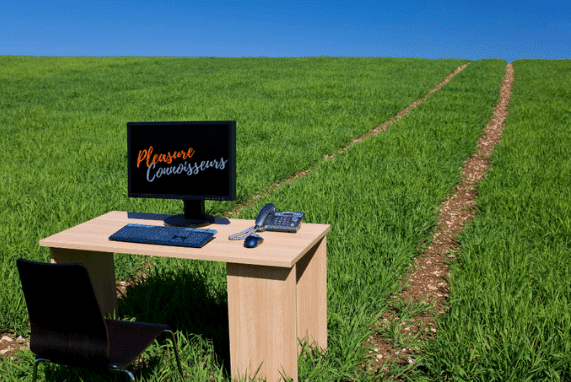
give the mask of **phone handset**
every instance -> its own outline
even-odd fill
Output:
[[[255,226],[249,228],[241,232],[229,236],[229,240],[239,240],[243,239],[248,236],[262,230],[266,219],[268,215],[276,211],[275,207],[272,203],[268,203],[261,209],[255,221]]]
[[[275,207],[272,203],[268,203],[261,209],[255,222],[255,227],[256,231],[258,231],[262,230],[263,226],[268,215],[276,211]]]

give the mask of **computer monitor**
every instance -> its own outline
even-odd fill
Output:
[[[202,226],[216,222],[215,218],[205,213],[204,200],[236,200],[236,121],[190,121],[188,122],[127,122],[128,160],[128,197],[179,199],[183,199],[184,213],[167,218],[164,224],[178,226]]]

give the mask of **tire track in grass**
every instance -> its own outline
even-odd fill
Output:
[[[424,101],[433,93],[437,91],[459,73],[464,70],[469,63],[466,63],[458,68],[438,85],[430,90],[424,97],[417,100],[410,104],[407,108],[402,110],[395,116],[378,126],[374,128],[359,138],[355,138],[348,144],[333,154],[324,156],[324,161],[346,152],[348,149],[356,144],[361,142],[373,135],[377,134],[385,130],[391,124],[410,112],[415,107]],[[256,205],[256,201],[261,197],[270,195],[273,190],[277,189],[283,184],[289,183],[300,177],[308,175],[315,166],[322,162],[316,162],[308,168],[297,173],[286,179],[271,186],[266,190],[258,194],[251,197],[245,202],[236,207],[236,208],[225,213],[223,217],[227,218],[232,215],[236,219],[244,208],[252,208]]]
[[[393,117],[382,124],[374,128],[359,138],[355,138],[348,144],[333,154],[324,156],[325,161],[347,151],[347,149],[363,141],[368,138],[385,130],[391,124],[395,122],[403,116],[407,114],[415,107],[427,99],[433,93],[437,91],[444,85],[448,83],[455,76],[466,68],[469,62],[457,68],[452,74],[451,74],[428,92],[424,97],[417,100],[412,103],[406,108],[402,110]],[[242,203],[232,210],[226,212],[220,217],[228,218],[231,216],[235,218],[239,217],[243,208],[253,208],[259,198],[267,195],[269,196],[273,190],[277,189],[283,184],[289,183],[300,177],[308,175],[310,172],[319,162],[312,165],[308,168],[299,172],[287,179],[272,185],[266,190],[249,198],[246,202]],[[127,281],[117,281],[117,291],[118,298],[123,297],[126,292],[127,287],[134,285],[133,281],[129,280]],[[148,270],[154,260],[144,262],[143,266],[144,268],[137,273],[135,280],[140,280],[142,275],[148,274]]]
[[[359,138],[355,138],[348,144],[333,154],[324,156],[324,161],[346,152],[347,149],[363,141],[368,138],[385,130],[388,126],[407,114],[415,107],[427,99],[433,93],[439,90],[442,86],[446,84],[467,67],[469,63],[458,67],[455,71],[433,88],[423,97],[413,102],[406,108],[402,110],[393,117],[382,124],[374,128]],[[266,190],[258,194],[251,197],[245,202],[239,205],[235,208],[225,213],[221,217],[227,218],[231,216],[235,218],[239,217],[244,208],[253,208],[259,198],[267,195],[269,196],[273,190],[277,189],[283,184],[289,183],[298,178],[308,175],[319,162],[312,165],[308,168],[299,172],[287,179],[272,185]],[[145,261],[143,265],[143,269],[139,270],[133,280],[123,281],[117,281],[116,286],[118,299],[124,297],[128,287],[139,282],[144,275],[148,274],[149,269],[155,260],[151,258],[151,261]]]
[[[465,69],[469,63],[458,67],[455,71],[433,88],[423,97],[415,101],[396,115],[382,124],[374,128],[362,136],[354,139],[348,144],[333,154],[324,156],[325,161],[347,151],[347,149],[363,141],[368,138],[385,130],[388,126],[407,114],[415,107],[427,99],[430,95],[438,90],[450,81],[459,73]],[[319,162],[312,165],[308,168],[299,172],[287,179],[276,183],[261,193],[253,196],[245,202],[241,204],[234,209],[225,213],[222,217],[227,217],[232,216],[236,218],[240,216],[242,210],[247,207],[252,208],[260,197],[271,194],[271,191],[277,189],[283,184],[289,183],[298,178],[309,174],[310,172]],[[117,293],[117,297],[120,299],[124,297],[128,287],[140,282],[144,275],[147,275],[149,269],[155,260],[151,258],[150,261],[143,262],[143,269],[139,270],[132,280],[122,281],[118,279],[116,285]]]
[[[371,136],[379,133],[385,130],[388,126],[407,114],[415,107],[424,101],[433,93],[437,91],[459,73],[464,70],[469,63],[458,67],[458,68],[438,85],[430,90],[424,97],[415,101],[396,115],[382,124],[374,128],[362,136],[354,139],[350,143],[333,154],[324,156],[324,160],[332,158],[347,151],[352,146],[363,141]],[[245,202],[241,204],[234,209],[225,213],[222,217],[229,217],[231,214],[235,218],[240,216],[242,210],[247,207],[251,208],[256,204],[256,200],[265,195],[270,195],[271,191],[277,189],[283,184],[289,183],[298,178],[309,174],[310,172],[319,162],[317,162],[306,169],[299,172],[287,179],[276,183],[261,193],[253,196]],[[15,355],[15,351],[24,348],[29,349],[29,338],[16,339],[14,335],[10,333],[0,333],[0,351],[3,351],[0,356],[13,358]],[[132,280],[123,281],[117,280],[116,285],[117,299],[124,298],[127,288],[135,284],[141,283],[150,268],[156,260],[152,256],[148,261],[144,261],[141,269],[136,272]],[[3,343],[2,339],[5,337],[9,337]]]
[[[437,91],[451,80],[455,76],[466,68],[469,62],[457,68],[452,74],[451,74],[436,86],[429,91],[425,96],[415,101],[396,115],[382,124],[374,128],[362,136],[354,139],[348,144],[333,154],[324,156],[324,161],[346,152],[351,147],[358,143],[362,142],[366,139],[385,130],[388,126],[407,114],[415,107],[427,99],[433,93]],[[247,207],[252,208],[260,197],[268,195],[283,184],[289,183],[298,178],[309,174],[310,172],[319,162],[317,162],[306,169],[299,172],[287,179],[276,183],[261,193],[253,196],[245,202],[241,204],[234,209],[224,214],[223,217],[228,217],[232,214],[234,218],[240,216],[242,210]],[[143,269],[139,270],[132,280],[122,281],[117,279],[116,287],[119,300],[124,297],[128,287],[140,282],[144,275],[147,275],[149,269],[155,260],[151,258],[150,261],[143,262]],[[9,350],[5,356],[14,356],[16,349],[30,345],[26,343],[20,346],[15,345],[5,350]],[[5,332],[4,336],[15,337]]]
[[[415,261],[415,266],[408,273],[402,284],[403,289],[398,299],[394,296],[395,302],[399,299],[412,310],[416,308],[423,309],[422,305],[431,304],[433,308],[409,322],[403,322],[397,329],[403,337],[414,336],[420,333],[419,337],[425,339],[435,336],[437,332],[436,322],[434,316],[443,313],[447,308],[449,285],[447,281],[449,264],[455,257],[458,247],[458,243],[455,236],[461,232],[465,222],[473,216],[477,196],[476,189],[477,183],[482,179],[491,163],[489,158],[495,147],[501,140],[502,132],[508,112],[508,108],[514,76],[512,64],[507,64],[506,71],[500,91],[500,99],[494,109],[493,115],[483,132],[483,136],[479,139],[476,152],[467,160],[462,168],[462,179],[453,192],[441,205],[438,223],[430,245]],[[367,366],[374,370],[382,370],[385,374],[391,367],[391,361],[401,367],[403,372],[416,369],[414,362],[415,357],[421,356],[422,351],[420,347],[415,349],[405,348],[394,351],[396,344],[385,338],[375,337],[365,342],[364,346],[372,343],[377,355],[375,362],[360,366],[363,371]],[[380,319],[381,324],[374,324],[373,328],[393,325],[398,318],[398,309],[393,308],[389,313]],[[395,361],[389,360],[396,357]]]

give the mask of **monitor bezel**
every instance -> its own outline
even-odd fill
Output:
[[[127,151],[128,173],[128,197],[145,198],[170,199],[193,200],[216,200],[231,201],[236,200],[236,121],[158,121],[154,122],[127,122]],[[229,160],[229,193],[223,196],[201,195],[160,194],[156,194],[136,193],[132,192],[132,178],[131,143],[131,133],[132,129],[141,126],[185,126],[200,125],[227,125],[229,129],[229,140],[228,144]]]

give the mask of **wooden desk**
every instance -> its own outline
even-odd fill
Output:
[[[230,225],[211,225],[204,227],[217,230],[216,238],[202,248],[192,248],[111,241],[107,238],[128,223],[155,225],[164,225],[165,215],[113,211],[41,240],[39,245],[50,247],[52,263],[81,262],[88,267],[99,303],[104,315],[118,310],[113,253],[119,253],[227,262],[227,277],[231,370],[232,377],[252,376],[262,363],[258,376],[266,377],[268,382],[280,381],[282,368],[294,381],[298,380],[297,356],[301,346],[297,340],[316,342],[321,349],[327,348],[326,235],[331,225],[303,223],[296,234],[273,232],[260,232],[265,241],[257,248],[249,249],[243,247],[243,241],[230,241],[227,237],[254,225],[254,220],[230,219]]]

